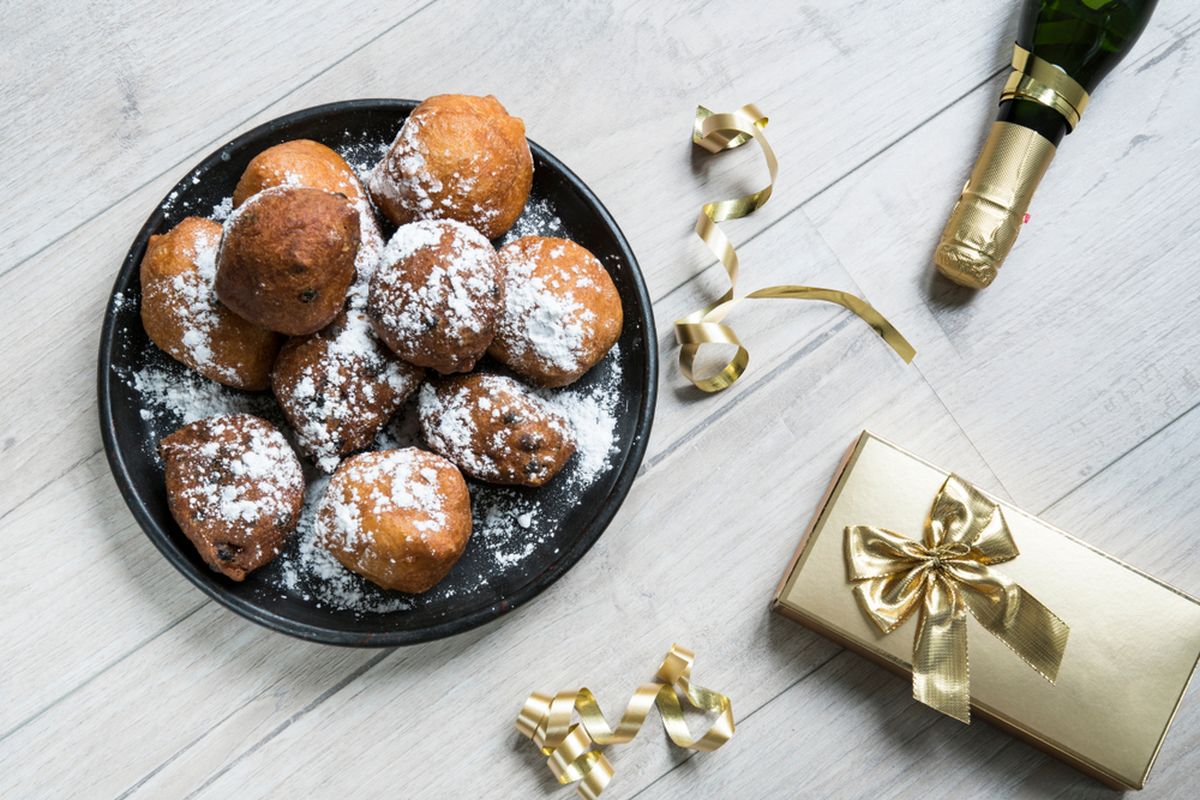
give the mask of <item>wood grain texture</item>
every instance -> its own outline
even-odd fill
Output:
[[[400,22],[425,3],[415,0],[395,2],[237,2],[230,0],[168,8],[159,3],[68,0],[52,10],[35,3],[6,6],[0,30],[5,46],[0,52],[0,98],[6,113],[0,119],[0,187],[8,200],[0,231],[0,272],[5,272],[67,232],[78,228],[124,196],[185,159],[198,160],[201,146],[246,120]]]
[[[1082,127],[1066,141],[1034,208],[1034,220],[995,286],[973,300],[930,278],[931,247],[984,132],[1015,19],[1004,3],[964,2],[761,4],[749,15],[708,3],[513,3],[501,13],[476,0],[285,10],[216,4],[171,15],[137,6],[92,5],[54,16],[17,8],[0,22],[5,149],[0,178],[14,199],[0,228],[0,329],[7,343],[0,378],[0,541],[7,558],[0,580],[0,796],[80,797],[469,796],[564,796],[510,720],[527,691],[589,683],[608,707],[621,704],[674,640],[698,650],[697,680],[733,695],[740,733],[721,753],[692,759],[652,732],[612,753],[619,775],[606,797],[848,796],[973,794],[1103,796],[1098,785],[981,723],[965,730],[913,704],[902,681],[765,610],[771,591],[843,447],[868,425],[1151,572],[1199,593],[1200,547],[1192,489],[1200,462],[1200,334],[1196,333],[1195,227],[1185,176],[1200,160],[1189,115],[1198,98],[1186,71],[1199,19],[1179,4],[1162,6],[1134,57],[1105,82]],[[443,91],[495,91],[542,142],[593,186],[630,237],[654,295],[664,369],[658,416],[644,470],[612,527],[580,565],[526,610],[462,637],[397,651],[334,650],[267,633],[203,599],[147,543],[112,486],[95,428],[94,339],[114,271],[143,217],[194,160],[241,130],[295,108],[355,96],[422,96]],[[754,99],[772,116],[770,138],[783,158],[783,181],[769,207],[728,229],[742,249],[746,287],[800,281],[860,291],[891,317],[921,352],[907,369],[860,322],[821,304],[759,303],[734,319],[755,355],[748,378],[721,396],[703,399],[676,374],[669,321],[720,294],[724,277],[689,229],[701,201],[758,186],[763,174],[756,152],[699,157],[686,142],[695,103],[723,109]],[[1200,746],[1200,716],[1186,703],[1144,796],[1191,797]],[[1145,503],[1163,511],[1148,527]],[[452,761],[466,741],[468,766]]]

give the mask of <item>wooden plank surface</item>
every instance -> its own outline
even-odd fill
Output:
[[[842,449],[864,425],[896,439],[1187,591],[1200,592],[1200,540],[1193,497],[1200,459],[1200,336],[1194,329],[1200,285],[1189,259],[1200,237],[1187,194],[1200,154],[1190,116],[1199,96],[1186,68],[1200,18],[1178,4],[1161,7],[1136,54],[1104,84],[1082,127],[1064,143],[1016,251],[995,286],[973,299],[931,278],[927,257],[982,137],[1015,21],[1004,3],[763,4],[752,15],[705,3],[506,4],[503,13],[475,0],[426,3],[207,7],[170,14],[156,6],[84,6],[51,15],[19,7],[2,20],[3,183],[11,197],[0,254],[0,324],[6,343],[0,435],[0,542],[7,556],[0,582],[0,797],[546,796],[559,791],[510,720],[527,691],[589,683],[607,705],[619,705],[674,640],[698,650],[697,679],[734,696],[740,734],[723,752],[692,759],[652,733],[613,753],[619,776],[605,797],[860,796],[964,793],[1104,795],[1098,785],[981,723],[964,730],[913,704],[902,682],[765,610],[771,590]],[[462,637],[398,651],[347,651],[298,642],[246,623],[208,601],[160,558],[129,516],[110,479],[95,426],[94,340],[114,272],[141,220],[192,162],[241,130],[294,108],[356,96],[423,96],[442,91],[493,91],[596,190],[630,237],[652,290],[664,368],[657,421],[643,472],[609,532],[573,571],[524,611]],[[802,281],[861,291],[894,320],[921,352],[907,368],[858,322],[829,307],[761,302],[734,320],[755,355],[749,377],[717,398],[699,397],[677,374],[669,322],[723,291],[723,276],[688,228],[701,201],[759,185],[763,172],[755,152],[698,157],[686,142],[695,103],[725,109],[752,100],[765,109],[785,171],[775,198],[765,210],[728,228],[741,247],[746,286]],[[1200,719],[1186,702],[1146,795],[1194,796]]]

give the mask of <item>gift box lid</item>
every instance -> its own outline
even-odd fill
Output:
[[[968,615],[969,675],[972,711],[1115,787],[1142,788],[1200,656],[1200,601],[989,495],[1001,508],[1021,555],[997,567],[1061,618],[1071,630],[1055,684],[1047,681]],[[868,619],[855,598],[845,562],[844,542],[846,526],[869,525],[888,528],[920,541],[934,499],[949,473],[869,432],[864,432],[846,455],[777,590],[772,608],[900,673],[911,674],[916,613],[890,634],[884,634]]]

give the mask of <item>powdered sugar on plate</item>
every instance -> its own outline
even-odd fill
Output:
[[[553,205],[548,199],[539,198],[529,200],[522,214],[513,226],[500,240],[501,246],[523,237],[532,235],[563,238],[569,238],[562,221]]]
[[[603,380],[584,388],[568,388],[542,391],[542,395],[552,408],[567,419],[574,433],[576,446],[573,468],[565,477],[573,487],[583,488],[611,466],[611,457],[617,452],[616,431],[616,414],[620,397],[617,388],[620,384],[621,372],[619,344],[615,344],[606,357],[607,369]]]
[[[411,609],[413,603],[403,596],[384,593],[345,567],[326,549],[319,543],[316,523],[318,507],[330,482],[329,476],[320,476],[312,481],[307,488],[301,517],[292,543],[270,567],[274,572],[272,583],[280,590],[296,595],[320,608],[324,606],[361,613],[389,613]]]
[[[147,364],[133,372],[121,375],[127,384],[136,391],[142,402],[140,417],[150,424],[155,441],[146,443],[152,451],[158,439],[168,434],[181,425],[218,414],[231,413],[249,413],[270,418],[279,416],[277,406],[268,395],[243,392],[223,386],[177,364],[153,357],[156,353],[153,345],[147,344]]]

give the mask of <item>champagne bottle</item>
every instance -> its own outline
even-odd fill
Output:
[[[1046,171],[1062,138],[1076,127],[1095,87],[1131,49],[1146,25],[1158,0],[1024,0],[1010,75],[1001,94],[1000,109],[981,154],[949,218],[933,257],[938,270],[952,281],[976,289],[989,285],[1015,242],[1035,190]]]

